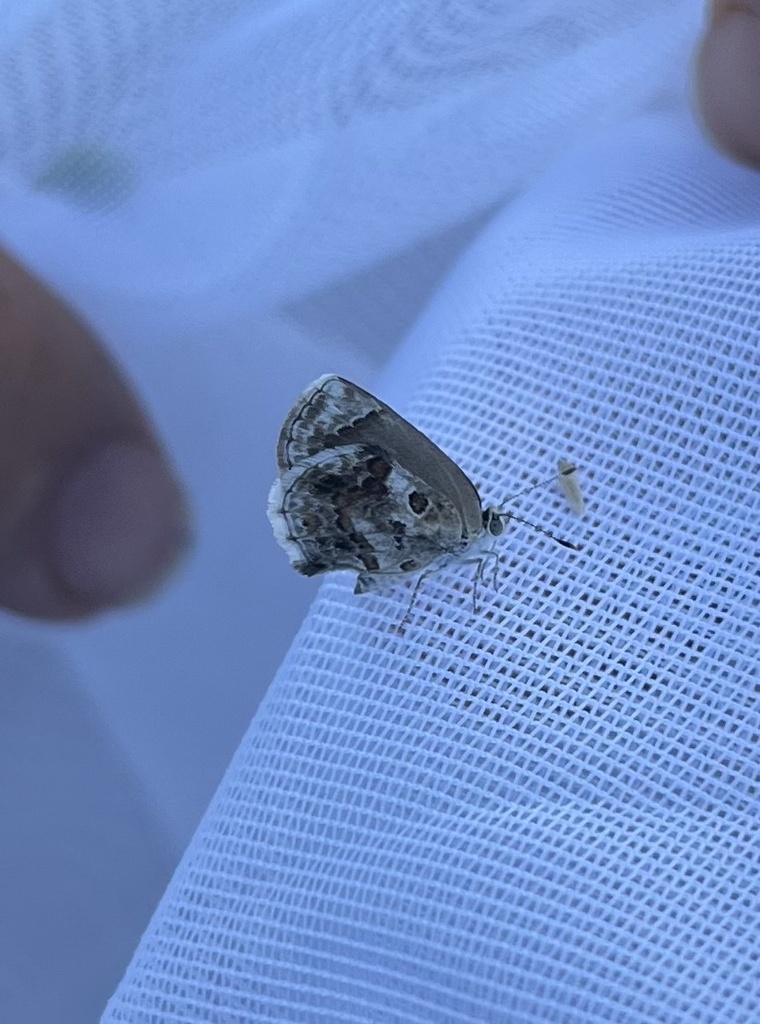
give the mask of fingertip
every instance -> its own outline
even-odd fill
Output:
[[[51,570],[67,590],[87,600],[110,606],[129,603],[149,593],[183,555],[190,543],[184,496],[169,471],[164,459],[157,451],[142,444],[115,442],[98,449],[69,472],[52,509],[48,550]]]
[[[189,546],[188,508],[183,490],[130,384],[98,338],[67,304],[5,252],[0,251],[0,469],[0,607],[33,618],[60,621],[81,619],[146,598],[167,576]]]
[[[718,147],[738,161],[754,167],[760,167],[760,39],[760,2],[729,3],[724,0],[715,0],[712,5],[711,22],[698,54],[696,72],[696,87],[697,103],[704,126]]]
[[[25,616],[56,621],[73,621],[137,602],[152,593],[181,561],[191,543],[185,496],[159,452],[136,442],[109,443],[70,466],[51,494],[28,519],[13,547],[0,562],[0,605]]]

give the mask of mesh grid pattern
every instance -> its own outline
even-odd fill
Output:
[[[456,1022],[737,1024],[758,1019],[758,860],[757,738],[758,562],[759,246],[753,232],[720,223],[727,188],[740,208],[760,196],[754,177],[721,163],[709,184],[692,166],[700,144],[682,133],[663,178],[622,181],[599,160],[594,217],[586,234],[579,228],[573,190],[548,186],[496,220],[454,273],[413,336],[436,337],[435,356],[405,413],[460,462],[489,502],[520,490],[566,454],[580,466],[589,511],[581,524],[564,509],[559,493],[532,492],[518,509],[585,544],[577,556],[514,526],[500,540],[499,587],[483,586],[474,611],[469,568],[426,579],[403,636],[396,631],[410,592],[404,587],[356,599],[343,579],[327,580],[105,1017],[106,1022]],[[669,148],[674,122],[631,132],[630,161]],[[636,209],[669,209],[670,231],[632,237]],[[504,262],[532,218],[534,259]],[[691,178],[710,227],[697,232],[687,195]]]
[[[403,636],[408,587],[354,597],[349,579],[326,580],[103,1017],[104,1024],[607,1024],[754,1024],[760,1018],[757,764],[758,559],[759,179],[714,155],[691,125],[683,95],[702,5],[690,0],[492,2],[488,0],[6,0],[1,12],[0,123],[8,191],[3,230],[30,264],[67,294],[78,284],[117,330],[122,295],[170,318],[176,335],[227,314],[226,324],[342,288],[402,254],[420,305],[426,246],[468,224],[491,221],[439,288],[374,389],[457,459],[489,503],[500,503],[569,458],[579,465],[588,513],[580,523],[551,488],[522,498],[515,509],[584,545],[576,555],[516,526],[499,539],[497,586],[486,579],[474,603],[471,565],[425,580]]]

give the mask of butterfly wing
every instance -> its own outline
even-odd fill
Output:
[[[355,384],[335,375],[325,375],[317,380],[303,393],[286,418],[279,437],[277,455],[280,472],[284,474],[323,451],[353,445],[378,445],[394,468],[405,470],[414,481],[415,488],[422,484],[437,496],[443,496],[459,517],[461,538],[472,540],[483,531],[481,502],[477,490],[464,472],[430,439],[387,405]]]
[[[353,443],[352,432],[361,424],[376,421],[383,408],[382,403],[367,392],[335,375],[324,375],[313,382],[300,396],[287,416],[280,431],[277,450],[277,461],[280,472],[284,473],[323,450]]]
[[[383,448],[374,445],[352,444],[317,452],[287,471],[272,487],[267,511],[276,536],[297,571],[307,576],[335,570],[353,570],[360,573],[399,574],[418,571],[443,556],[461,552],[470,542],[462,538],[460,513],[454,504],[393,460]]]

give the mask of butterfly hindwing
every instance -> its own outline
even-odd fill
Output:
[[[401,466],[381,446],[354,444],[320,451],[294,466],[276,482],[270,495],[269,516],[280,543],[285,547],[295,569],[307,576],[335,570],[353,570],[361,573],[396,574],[414,572],[447,555],[458,554],[471,542],[462,535],[461,517],[454,504]]]

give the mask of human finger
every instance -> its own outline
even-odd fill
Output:
[[[760,168],[760,0],[712,0],[709,26],[698,53],[696,71],[697,102],[704,125],[716,144],[736,160]]]
[[[57,297],[7,254],[0,251],[0,606],[33,617],[57,620],[82,618],[136,600],[152,590],[187,546],[188,531],[184,495],[138,402],[117,367],[85,324]]]

